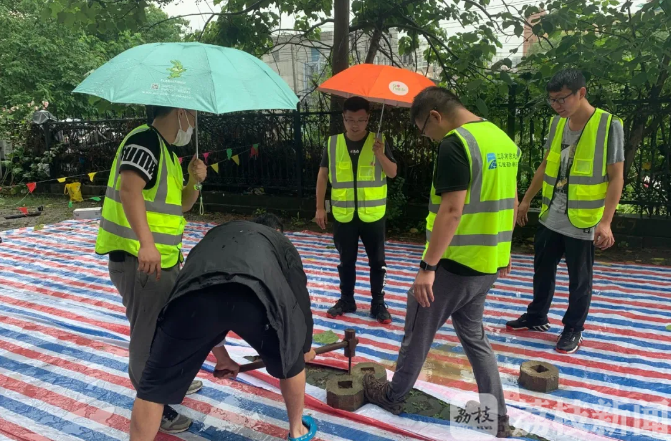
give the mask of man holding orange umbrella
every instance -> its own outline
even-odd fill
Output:
[[[340,255],[341,262],[339,266],[341,297],[335,305],[328,310],[327,317],[334,318],[357,310],[354,295],[359,237],[363,243],[369,259],[372,300],[370,315],[383,325],[393,321],[384,302],[384,285],[386,273],[385,254],[385,223],[387,188],[386,177],[396,177],[397,167],[390,146],[380,134],[382,123],[381,116],[377,136],[367,130],[370,112],[370,102],[383,103],[383,115],[385,105],[409,107],[415,95],[425,88],[433,85],[432,81],[414,72],[389,66],[362,64],[352,67],[332,77],[319,87],[320,91],[348,98],[345,102],[343,112],[345,132],[331,137],[324,152],[317,183],[317,204],[316,221],[322,229],[326,229],[325,194],[329,181],[331,185],[331,205],[334,218],[334,241]]]
[[[317,204],[316,221],[323,230],[326,226],[325,196],[328,182],[332,185],[331,199],[334,221],[334,240],[341,262],[338,268],[340,279],[341,298],[327,312],[327,317],[334,318],[357,310],[354,295],[359,237],[363,243],[369,259],[370,271],[370,282],[372,297],[370,315],[379,322],[385,324],[391,323],[392,319],[384,302],[384,281],[386,272],[385,253],[385,222],[387,189],[386,176],[394,178],[398,170],[389,144],[367,130],[370,108],[369,102],[361,97],[352,97],[345,100],[343,115],[345,132],[331,137],[324,150],[317,183]]]

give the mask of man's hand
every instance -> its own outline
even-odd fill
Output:
[[[229,357],[228,359],[218,360],[214,370],[219,371],[230,371],[222,376],[218,376],[218,378],[235,378],[238,374],[241,366],[231,359]]]
[[[600,222],[596,228],[595,233],[594,245],[601,250],[605,250],[609,248],[614,245],[615,241],[614,237],[612,232],[610,223]]]
[[[326,212],[324,208],[320,208],[316,210],[315,221],[319,227],[323,230],[327,229],[326,228],[327,222],[327,216]]]
[[[420,269],[417,274],[415,281],[412,288],[414,296],[420,305],[424,307],[429,307],[434,298],[432,287],[435,280],[435,271],[425,271]]]
[[[512,259],[510,259],[509,264],[507,267],[499,270],[499,277],[505,277],[509,275],[511,273],[512,269]]]
[[[207,176],[207,167],[203,161],[198,158],[194,155],[191,160],[188,167],[188,171],[190,179],[194,180],[196,183],[200,183],[204,182]]]
[[[528,221],[528,217],[527,215],[530,207],[530,203],[523,201],[519,204],[517,214],[517,224],[521,226],[525,226]]]
[[[376,138],[373,148],[373,152],[375,156],[379,156],[384,154],[384,150],[383,149],[384,145],[381,139],[380,138]]]
[[[304,354],[304,359],[305,363],[308,363],[314,360],[316,356],[315,350],[311,348],[310,352]]]
[[[161,255],[154,244],[143,246],[141,244],[138,254],[138,259],[139,265],[138,270],[149,275],[156,273],[156,281],[160,280],[161,270]]]

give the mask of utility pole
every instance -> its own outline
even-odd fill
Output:
[[[349,24],[350,0],[334,0],[334,21],[333,46],[331,60],[332,58],[332,74],[335,75],[345,70],[349,67]],[[330,128],[331,135],[337,134],[340,130],[341,126],[341,118],[338,116],[331,115]],[[331,96],[331,110],[333,113],[342,111],[342,104],[344,100],[338,97]]]

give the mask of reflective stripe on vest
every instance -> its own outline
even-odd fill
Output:
[[[386,212],[387,194],[386,176],[379,161],[376,160],[372,150],[375,140],[375,134],[369,133],[359,157],[356,174],[355,175],[345,139],[343,134],[330,137],[328,150],[329,162],[329,180],[332,186],[331,203],[333,215],[340,222],[346,223],[352,221],[355,211],[363,222],[373,222],[382,218]],[[355,205],[354,184],[356,178],[357,196]],[[348,174],[351,178],[343,178],[342,174]],[[367,177],[372,179],[361,180]]]
[[[161,156],[157,171],[157,182],[155,187],[149,190],[143,190],[148,224],[156,246],[162,257],[161,266],[167,268],[174,266],[182,259],[180,250],[185,222],[181,206],[181,196],[183,177],[180,165],[176,164],[172,155],[167,149],[161,137],[159,137]],[[146,124],[132,131],[124,140],[118,149],[111,175],[109,179],[99,232],[96,242],[96,253],[106,254],[112,251],[125,251],[136,257],[139,250],[139,242],[126,217],[121,200],[119,188],[120,183],[119,179],[123,148],[130,136],[145,130],[152,130]]]
[[[460,127],[452,132],[458,136],[467,149],[471,170],[471,179],[460,223],[455,234],[442,258],[452,260],[480,272],[492,274],[509,263],[515,201],[517,167],[521,151],[506,134],[493,124],[488,122],[479,122]],[[440,207],[441,197],[435,193],[433,184],[431,190],[426,232],[427,243],[425,253],[428,249],[434,222]],[[491,163],[484,164],[482,157],[493,153],[495,158],[505,156],[510,166],[490,168]],[[488,188],[483,189],[484,173],[492,173],[492,177],[488,178]],[[498,194],[503,195],[501,199],[491,200]]]
[[[594,113],[584,128],[577,145],[567,180],[567,216],[573,225],[578,228],[585,229],[594,227],[602,218],[605,207],[605,202],[608,185],[608,179],[606,161],[606,152],[612,115],[600,109],[596,109]],[[562,139],[567,119],[556,116],[552,121],[548,141],[550,148],[547,158],[542,190],[542,202],[541,217],[544,216],[552,202],[561,164]]]

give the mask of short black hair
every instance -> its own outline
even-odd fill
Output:
[[[447,89],[436,86],[431,86],[420,92],[414,99],[411,108],[411,121],[415,121],[422,118],[426,118],[431,110],[437,111],[443,115],[449,116],[456,110],[464,107],[458,97],[453,93]]]
[[[172,107],[158,106],[146,106],[148,107],[148,111],[147,113],[152,116],[152,119],[155,119],[159,117],[164,116],[176,109],[177,108]]]
[[[573,68],[569,68],[560,71],[555,74],[548,83],[546,87],[546,92],[560,92],[565,87],[572,91],[574,93],[578,92],[581,88],[586,87],[586,78],[580,70]]]
[[[279,217],[271,213],[268,213],[255,217],[252,222],[266,226],[279,231],[284,232],[284,227],[282,222]]]
[[[367,113],[370,113],[370,102],[364,98],[359,96],[354,96],[345,100],[343,106],[343,113],[346,111],[356,112],[364,109]]]

